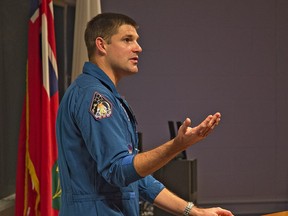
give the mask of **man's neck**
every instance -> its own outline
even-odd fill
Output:
[[[103,61],[95,60],[90,60],[90,62],[98,66],[111,80],[114,84],[116,86],[117,86],[119,79],[118,80],[116,76],[115,75],[115,74],[111,68],[106,66],[106,65]]]

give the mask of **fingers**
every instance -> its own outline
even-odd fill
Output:
[[[201,215],[220,216],[233,216],[232,212],[228,211],[230,210],[223,209],[219,207],[215,207],[213,208],[212,208],[203,209],[199,208],[193,210],[197,210],[201,212]]]
[[[209,127],[212,129],[220,123],[221,118],[221,114],[219,113],[215,113],[211,120],[208,124],[208,128]]]
[[[213,115],[209,115],[200,125],[201,130],[200,128],[199,136],[204,137],[208,136],[208,135],[215,127],[216,126],[218,125],[220,121],[221,116],[222,115],[218,112]]]
[[[220,216],[233,216],[233,213],[231,211],[218,207],[217,206],[216,211],[217,215]]]

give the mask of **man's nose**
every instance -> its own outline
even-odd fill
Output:
[[[139,52],[142,52],[142,48],[137,41],[136,43],[135,41],[135,50],[134,48],[135,52],[141,53]]]

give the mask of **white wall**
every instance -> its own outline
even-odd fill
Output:
[[[138,119],[139,129],[143,134],[144,149],[150,149],[166,141],[169,137],[167,120],[183,120],[187,115],[197,124],[208,114],[220,111],[223,116],[220,126],[204,141],[188,149],[189,158],[198,158],[198,201],[203,205],[217,204],[232,209],[235,213],[256,211],[268,212],[288,209],[288,145],[287,141],[288,99],[288,0],[187,0],[147,0],[143,1],[127,0],[103,0],[102,11],[124,13],[134,18],[140,25],[139,33],[143,52],[140,57],[139,74],[122,81],[119,87],[121,93],[130,103]]]

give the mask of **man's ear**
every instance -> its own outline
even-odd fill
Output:
[[[98,36],[95,40],[95,44],[97,49],[100,53],[105,54],[106,52],[106,42],[103,38],[99,37]]]

